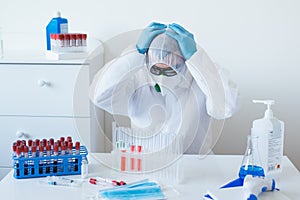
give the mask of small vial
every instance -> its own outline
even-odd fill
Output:
[[[83,158],[81,164],[81,178],[84,179],[88,177],[88,164],[87,160]]]
[[[21,144],[21,140],[17,140],[16,142],[17,146],[20,146]]]
[[[39,148],[39,155],[37,156],[42,157],[43,157],[44,149],[44,147],[40,145]]]

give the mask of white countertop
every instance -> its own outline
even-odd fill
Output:
[[[182,166],[181,171],[183,174],[183,181],[180,183],[173,182],[173,183],[160,182],[168,199],[202,199],[203,195],[210,189],[221,186],[237,177],[238,170],[242,160],[242,156],[234,155],[210,155],[203,159],[199,159],[199,156],[193,155],[183,155],[181,162]],[[17,179],[13,178],[13,170],[0,182],[0,189],[1,199],[12,200],[20,199],[31,200],[47,200],[70,199],[90,199],[102,186],[85,183],[80,187],[51,186],[43,183],[46,178],[22,179]],[[283,171],[276,179],[278,187],[281,191],[277,192],[270,192],[261,194],[259,200],[270,199],[277,199],[279,195],[282,199],[300,199],[300,192],[299,188],[300,180],[300,174],[287,157],[284,157],[283,162]],[[143,177],[134,175],[123,174],[122,177],[116,177],[118,173],[117,173],[105,166],[99,164],[93,160],[103,154],[94,154],[90,157],[89,172],[89,177],[98,176],[109,178],[121,179],[128,182],[145,178]],[[81,176],[70,176],[75,179]]]

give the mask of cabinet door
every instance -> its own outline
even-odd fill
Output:
[[[90,118],[66,118],[44,117],[6,117],[2,116],[4,117],[0,117],[1,128],[0,139],[0,166],[9,167],[12,163],[11,154],[12,156],[12,144],[18,139],[41,139],[45,138],[48,139],[52,138],[56,140],[62,136],[66,137],[68,136],[72,136],[74,141],[80,141],[89,148],[90,142],[89,140],[90,136]],[[17,135],[21,136],[23,137],[18,138]]]
[[[2,64],[0,67],[0,115],[14,115],[37,116],[64,116],[89,117],[89,101],[88,97],[89,77],[89,67],[86,65],[51,65],[7,64]]]

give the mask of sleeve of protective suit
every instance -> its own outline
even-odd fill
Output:
[[[212,117],[216,119],[224,119],[230,117],[234,114],[237,109],[238,89],[234,83],[230,81],[228,77],[228,73],[223,69],[219,67],[211,60],[203,49],[199,46],[197,46],[197,51],[186,63],[187,67],[195,80],[200,89],[202,90],[206,97],[206,106],[208,114]]]
[[[135,81],[133,76],[134,72],[144,66],[144,55],[138,53],[135,47],[130,47],[123,52],[122,55],[116,58],[105,65],[95,76],[91,85],[89,89],[89,97],[92,102],[97,106],[103,109],[112,114],[128,115],[128,111],[124,105],[125,97],[129,95],[128,92],[134,90]],[[122,99],[123,101],[118,101],[118,99]]]

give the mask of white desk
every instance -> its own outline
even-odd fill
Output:
[[[182,172],[184,175],[184,181],[181,183],[173,183],[173,190],[167,187],[166,191],[166,195],[170,194],[172,196],[168,199],[202,199],[203,194],[205,194],[208,188],[212,188],[220,186],[237,177],[237,172],[243,156],[232,156],[210,155],[204,159],[200,159],[196,156],[192,155],[184,155],[182,159]],[[58,186],[52,186],[41,183],[44,178],[26,179],[20,179],[18,180],[13,178],[13,170],[0,182],[0,191],[1,199],[10,200],[14,200],[18,199],[25,200],[51,200],[68,199],[72,200],[81,199],[91,199],[88,197],[97,192],[100,188],[100,186],[96,186],[86,183],[84,183],[81,187],[77,188]],[[290,200],[300,199],[300,191],[299,187],[300,181],[300,174],[287,157],[284,157],[283,162],[283,171],[280,175],[277,180],[281,195],[287,197],[282,199],[292,199]],[[107,178],[111,174],[112,170],[99,164],[91,163],[89,167],[90,176],[96,176],[96,175]],[[259,200],[270,199],[276,199],[276,192],[270,192],[268,193],[264,193],[260,196]],[[119,179],[123,179],[128,182],[126,175]],[[75,176],[72,178],[78,178],[81,176]]]

